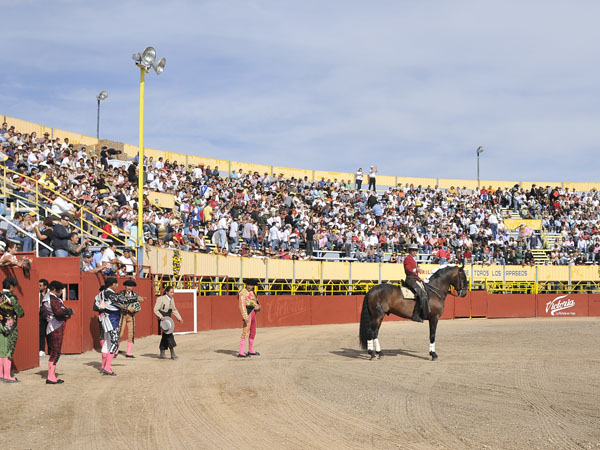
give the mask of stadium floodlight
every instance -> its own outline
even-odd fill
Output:
[[[139,138],[138,161],[138,208],[137,243],[140,248],[138,251],[138,263],[141,267],[143,263],[143,252],[141,249],[143,242],[143,206],[144,202],[143,193],[144,167],[144,103],[145,73],[149,72],[151,67],[155,70],[156,74],[161,74],[164,70],[166,63],[166,58],[161,58],[156,64],[156,50],[152,47],[146,47],[142,53],[135,53],[131,56],[135,63],[140,69],[140,98],[139,121]]]
[[[164,57],[160,59],[158,63],[153,66],[155,71],[157,75],[160,75],[164,70],[164,68],[166,64],[166,57],[165,59]]]
[[[479,160],[480,154],[484,152],[484,148],[481,146],[479,146],[476,151],[477,159],[477,181],[478,191],[480,187],[480,175]]]
[[[153,66],[154,63],[156,58],[156,52],[154,48],[152,47],[148,47],[143,51],[141,59],[141,64],[147,69],[148,69]]]
[[[104,100],[108,97],[108,95],[107,91],[102,90],[104,91],[99,92],[96,97],[97,101],[97,139],[99,139],[99,135],[100,115],[100,102]]]

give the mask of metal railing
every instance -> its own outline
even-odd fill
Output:
[[[29,206],[34,205],[39,209],[44,211],[51,216],[56,214],[46,205],[51,205],[53,201],[47,193],[48,192],[58,196],[74,206],[79,214],[77,229],[80,233],[101,244],[105,243],[105,241],[91,233],[87,228],[91,230],[96,230],[98,233],[105,234],[114,241],[126,246],[129,239],[137,242],[137,238],[130,235],[120,228],[116,227],[123,236],[122,238],[107,231],[93,222],[85,218],[87,214],[100,223],[113,225],[110,222],[93,212],[58,192],[50,188],[40,181],[0,165],[2,193],[6,202],[7,198],[11,197]],[[36,186],[34,187],[16,183],[8,176],[10,173],[24,178]],[[137,258],[137,246],[133,250]]]
[[[311,295],[315,296],[350,295],[364,295],[373,287],[379,284],[376,280],[358,280],[353,282],[338,280],[316,280],[310,279],[291,281],[293,280],[261,280],[256,288],[257,295]],[[491,281],[484,279],[469,279],[469,291],[485,291],[491,294],[593,293],[600,292],[600,281],[582,281],[569,283],[568,281],[549,281],[541,282],[527,281],[513,282]],[[165,287],[171,286],[177,289],[192,289],[197,290],[200,296],[207,296],[236,295],[241,285],[237,279],[226,277],[185,275],[175,276],[152,274],[156,295],[162,294]],[[395,285],[401,284],[396,280],[386,282]]]

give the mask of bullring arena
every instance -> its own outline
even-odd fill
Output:
[[[119,357],[112,366],[119,376],[108,379],[98,374],[99,357],[96,352],[64,356],[58,372],[68,382],[53,390],[44,385],[45,370],[38,368],[19,373],[22,383],[1,390],[6,414],[0,424],[0,433],[12,437],[5,449],[78,448],[159,448],[354,449],[582,449],[600,448],[600,360],[598,356],[599,318],[465,320],[442,320],[438,329],[438,362],[431,362],[427,354],[427,326],[408,322],[384,322],[380,336],[385,357],[371,362],[357,346],[358,324],[260,328],[256,344],[262,355],[245,360],[235,359],[238,330],[218,330],[178,336],[179,361],[157,360],[158,336],[145,337],[136,344],[138,356],[134,361]]]
[[[19,336],[11,366],[21,383],[0,384],[4,406],[0,434],[12,438],[2,449],[74,448],[273,449],[395,449],[600,449],[600,371],[598,354],[600,315],[600,271],[592,259],[585,264],[551,264],[548,244],[560,239],[558,231],[544,228],[540,219],[526,219],[496,204],[505,234],[523,244],[536,236],[545,243],[526,265],[492,264],[462,255],[468,286],[465,298],[448,294],[435,341],[439,361],[430,360],[428,326],[388,316],[379,332],[384,357],[371,361],[359,345],[357,331],[365,292],[380,283],[398,284],[405,276],[402,264],[394,264],[389,251],[377,262],[366,262],[340,249],[317,248],[312,258],[277,258],[273,253],[241,254],[221,252],[209,238],[176,248],[148,243],[138,249],[135,273],[123,273],[127,265],[109,262],[97,270],[83,271],[80,258],[45,256],[36,249],[15,256],[30,259],[30,268],[11,263],[1,268],[4,277],[15,276],[19,284],[16,293],[26,315],[19,320]],[[89,238],[89,250],[102,252],[106,243],[117,243],[117,255],[136,238],[127,232],[131,214],[125,211],[124,228],[106,228],[106,221],[66,195],[42,185],[40,181],[4,167],[2,177],[5,212],[51,217],[58,197],[80,214],[66,220],[78,239]],[[119,291],[127,278],[136,280],[135,291],[146,299],[136,317],[134,358],[117,357],[111,366],[117,376],[102,376],[97,313],[93,309],[94,298],[111,271],[117,275]],[[47,356],[38,354],[38,279],[59,279],[68,287],[63,293],[64,305],[74,311],[67,325],[57,374],[65,383],[47,387]],[[258,279],[257,293],[263,309],[258,313],[257,356],[237,358],[241,323],[237,295],[241,280]],[[166,287],[174,287],[176,303],[185,323],[176,325],[179,360],[158,359],[158,324],[152,308]],[[347,174],[301,170],[184,156],[189,165],[226,166],[250,174],[279,171],[290,179],[351,176]],[[380,176],[392,194],[403,184],[411,191],[417,183],[435,181],[439,193],[450,192],[459,181],[475,192],[474,180],[412,179]],[[172,192],[150,192],[148,207],[160,215],[169,210],[185,216]],[[582,191],[595,198],[598,183],[563,183],[554,190],[568,197]],[[432,275],[440,265],[430,250],[417,256],[426,275]],[[50,128],[52,136],[63,134],[96,150],[102,142]],[[24,130],[46,134],[49,128],[5,116]],[[122,164],[128,162],[136,148],[124,145]],[[183,156],[154,150],[150,155],[183,160]],[[477,198],[476,194],[463,193],[464,198]]]

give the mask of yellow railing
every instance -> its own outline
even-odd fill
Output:
[[[89,214],[105,225],[111,223],[94,212],[84,207],[75,201],[65,196],[59,192],[47,186],[38,180],[2,166],[2,176],[7,180],[12,182],[8,174],[17,175],[26,179],[35,184],[35,189],[28,186],[19,185],[15,184],[17,187],[26,189],[30,192],[34,192],[36,196],[36,205],[39,205],[39,197],[46,199],[51,203],[52,200],[46,195],[42,194],[42,190],[50,192],[62,198],[69,203],[73,204],[80,212]],[[103,232],[118,240],[117,236],[115,236],[105,231],[101,228],[90,222],[94,227]],[[121,233],[127,237],[127,233],[123,229],[116,227]]]
[[[256,287],[257,295],[364,295],[373,287],[377,285],[378,281],[361,281],[353,282],[328,280],[322,283],[318,280],[301,280],[295,282],[278,280],[276,281],[263,281]],[[583,293],[600,292],[600,282],[578,282],[569,284],[568,282],[502,282],[482,280],[470,280],[470,290],[479,290],[486,291],[491,294],[504,294]],[[165,287],[170,286],[176,289],[196,289],[201,296],[220,295],[236,295],[240,285],[236,279],[225,280],[214,277],[198,277],[202,279],[192,281],[183,279],[179,277],[166,278],[162,276],[153,275],[155,292],[159,296]],[[392,281],[390,284],[399,284]]]
[[[54,214],[51,209],[41,203],[45,200],[48,204],[52,204],[52,199],[45,192],[49,192],[62,198],[69,203],[74,205],[80,214],[78,219],[79,225],[76,227],[81,234],[85,235],[95,241],[101,241],[100,239],[85,229],[84,224],[102,233],[106,234],[115,241],[127,246],[127,239],[138,241],[123,230],[117,227],[118,230],[124,235],[123,239],[105,230],[84,217],[86,213],[97,219],[102,223],[107,224],[111,223],[81,205],[35,179],[5,167],[1,166],[0,184],[4,195],[14,197],[15,199],[30,203],[52,215]],[[9,175],[17,175],[27,180],[31,183],[35,185],[35,188],[26,185],[15,183]],[[31,197],[21,194],[28,193],[33,196]],[[137,248],[133,251],[137,256]]]

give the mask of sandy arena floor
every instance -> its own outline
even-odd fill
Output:
[[[62,357],[57,369],[65,384],[45,386],[47,357],[42,359],[43,367],[18,374],[21,384],[0,384],[2,402],[0,428],[3,449],[240,449],[245,448],[268,449],[555,449],[600,448],[600,318],[565,319],[443,320],[438,327],[438,363],[428,360],[428,326],[406,322],[384,323],[379,337],[386,357],[370,362],[357,345],[358,324],[286,328],[259,329],[256,346],[263,356],[237,360],[238,330],[221,330],[177,337],[180,360],[157,360],[158,336],[140,339],[135,346],[136,359],[118,358],[113,365],[117,378],[99,375],[100,356],[97,352]]]

